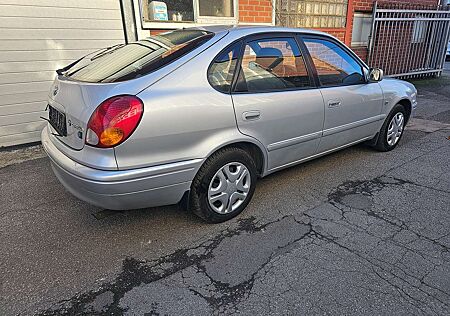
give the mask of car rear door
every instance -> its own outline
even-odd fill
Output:
[[[382,113],[383,101],[383,93],[379,84],[366,82],[364,71],[364,65],[342,44],[328,36],[322,36],[302,35],[302,39],[308,51],[307,57],[310,58],[310,63],[314,65],[314,70],[325,104],[325,116],[322,139],[319,146],[318,152],[322,152],[336,148],[374,136],[379,129],[385,117]]]
[[[321,93],[317,88],[311,75],[310,65],[306,63],[295,34],[285,33],[257,35],[246,39],[244,43],[237,74],[232,94],[237,123],[240,132],[255,138],[261,142],[268,150],[268,167],[269,171],[297,162],[316,153],[322,132],[324,116],[324,107]]]

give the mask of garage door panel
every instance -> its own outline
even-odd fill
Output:
[[[60,18],[83,19],[114,19],[121,20],[120,10],[115,10],[76,8],[71,8],[36,6],[9,5],[9,4],[4,5],[0,4],[0,17],[6,16],[19,17],[43,17]],[[76,4],[76,1],[73,1],[72,4]]]
[[[41,0],[0,0],[0,147],[39,140],[40,132],[45,124],[40,118],[46,106],[49,90],[55,77],[55,70],[64,67],[80,57],[96,50],[124,42],[124,38],[119,1],[113,0],[89,0],[67,1]]]
[[[37,119],[35,121],[12,125],[0,126],[0,135],[4,136],[30,132],[34,132],[40,130],[44,127],[46,123],[44,120],[38,118],[40,117],[36,115]]]
[[[18,133],[10,135],[4,135],[0,134],[0,142],[1,146],[10,146],[14,145],[25,144],[38,141],[40,140],[40,137],[41,131],[45,125],[45,124],[40,128],[39,128],[35,131],[30,132]]]
[[[22,83],[16,83],[6,84],[0,85],[0,98],[1,98],[6,95],[17,94],[25,93],[34,92],[48,91],[50,88],[53,81],[49,80],[51,81],[42,81]]]
[[[38,26],[38,29],[95,29],[116,30],[120,30],[122,33],[122,27],[117,19],[102,20],[98,19],[92,20],[83,20],[82,23],[79,19],[63,18],[65,19],[59,18],[60,19],[40,17],[42,18],[29,17],[25,18],[9,17],[2,17],[0,20],[0,28],[17,29],[30,29],[30,25],[34,25]]]
[[[8,62],[15,62],[38,61],[42,61],[65,60],[75,60],[96,50],[85,50],[54,50],[32,51],[0,51],[0,59],[3,63]]]
[[[35,102],[46,102],[48,95],[48,90],[44,91],[18,94],[10,95],[6,95],[0,98],[0,116],[1,114],[1,106],[4,105],[9,105],[26,103]]]
[[[2,45],[0,45],[0,51],[34,50],[66,49],[91,49],[93,50],[102,48],[121,43],[123,43],[123,39],[105,39],[101,37],[101,32],[99,32],[99,39],[83,40],[78,40],[64,39],[56,40],[52,39],[44,40],[2,40]]]
[[[47,116],[45,111],[35,111],[37,112],[32,112],[16,114],[12,115],[0,115],[0,127],[2,126],[6,126],[22,124],[33,123],[37,121],[35,120],[41,116],[45,117]]]
[[[76,4],[77,5],[73,5],[74,1],[66,1],[44,0],[20,0],[20,6],[34,6],[32,7],[40,6],[55,7],[78,8],[105,9],[117,9],[118,5],[119,5],[117,0],[76,0]],[[0,0],[0,4],[17,5],[18,1],[16,0]]]
[[[0,72],[3,73],[19,72],[26,71],[49,71],[59,69],[69,64],[74,60],[68,59],[67,60],[51,61],[40,61],[18,62],[12,62],[0,63]]]
[[[4,84],[19,83],[25,82],[48,81],[50,80],[53,81],[56,75],[55,71],[36,71],[34,72],[24,72],[4,73],[0,73],[0,85]]]
[[[13,39],[20,40],[30,40],[28,39],[38,40],[42,39],[45,40],[49,39],[56,40],[70,38],[75,40],[96,39],[100,36],[104,39],[109,39],[111,40],[119,38],[123,35],[123,31],[119,30],[101,30],[99,33],[99,30],[85,29],[81,31],[72,29],[49,29],[43,30],[39,29],[35,29],[31,32],[26,29],[17,29],[12,32],[11,33],[11,29],[0,29],[0,40],[9,40]]]
[[[16,114],[29,113],[43,111],[45,110],[47,103],[46,101],[42,101],[40,102],[22,103],[18,104],[8,105],[4,105],[0,106],[0,111],[4,116]]]

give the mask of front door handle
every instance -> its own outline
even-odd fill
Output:
[[[339,100],[329,100],[328,102],[328,106],[329,108],[333,108],[336,107],[341,106],[341,101]]]
[[[254,111],[248,111],[243,113],[242,118],[243,116],[243,120],[249,121],[250,120],[256,120],[260,118],[260,111],[256,110],[252,110]]]

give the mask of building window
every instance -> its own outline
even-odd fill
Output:
[[[199,6],[199,16],[225,17],[234,17],[234,5],[233,0],[198,0]]]
[[[234,22],[237,16],[236,9],[236,0],[162,0],[158,1],[148,0],[140,0],[141,15],[144,23],[165,23],[169,24],[174,23],[180,24],[185,23],[207,23]]]
[[[348,0],[327,0],[323,1],[305,0],[276,0],[276,25],[288,27],[328,28],[343,28],[346,24],[346,17]]]
[[[372,15],[365,13],[355,13],[354,15],[352,33],[352,39],[351,46],[366,46],[368,45],[372,24]]]
[[[427,32],[427,21],[425,20],[415,20],[413,26],[411,43],[423,43],[425,40]],[[417,16],[417,18],[422,18],[421,16]]]

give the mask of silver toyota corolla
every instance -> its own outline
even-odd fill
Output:
[[[233,27],[229,26],[177,30],[125,45],[119,45],[95,52],[59,70],[48,99],[48,124],[42,133],[42,141],[56,175],[63,185],[78,198],[103,208],[119,210],[141,208],[182,202],[197,215],[209,222],[222,222],[239,214],[251,200],[257,179],[279,170],[364,141],[381,151],[387,151],[396,147],[416,106],[416,90],[412,84],[403,81],[384,78],[381,69],[371,69],[340,41],[325,33],[309,30],[271,27]]]

